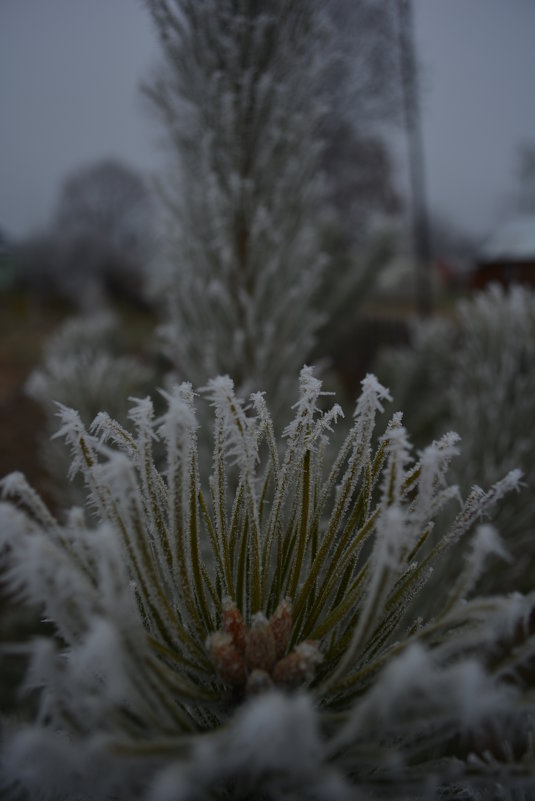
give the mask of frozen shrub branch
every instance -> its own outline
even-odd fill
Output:
[[[458,303],[454,320],[433,320],[415,325],[411,347],[384,353],[377,369],[392,388],[407,417],[407,425],[419,445],[450,427],[460,434],[462,445],[460,456],[454,462],[452,474],[464,493],[468,492],[475,476],[485,486],[495,483],[506,473],[517,468],[522,469],[527,490],[506,499],[500,506],[497,521],[513,558],[508,566],[489,572],[481,577],[480,589],[488,591],[519,588],[529,590],[533,587],[535,556],[532,533],[535,526],[534,481],[535,440],[532,431],[535,414],[535,291],[517,284],[505,289],[497,284]]]
[[[531,738],[532,699],[526,689],[535,654],[533,596],[477,597],[473,589],[491,553],[508,558],[494,528],[479,523],[520,480],[515,471],[486,491],[476,487],[449,527],[442,519],[443,506],[460,499],[447,480],[448,467],[458,448],[455,434],[447,434],[415,457],[399,414],[395,413],[382,436],[374,439],[375,419],[390,396],[373,375],[365,378],[349,431],[330,463],[326,446],[341,410],[319,408],[323,387],[309,368],[303,368],[294,419],[278,439],[263,394],[256,393],[247,408],[226,376],[212,380],[202,393],[213,407],[213,460],[208,476],[199,470],[197,398],[187,382],[163,394],[168,408],[158,417],[149,398],[131,401],[131,432],[102,413],[87,430],[74,410],[62,406],[62,434],[72,449],[73,469],[83,475],[97,524],[90,529],[76,508],[58,523],[19,474],[2,481],[1,538],[8,565],[5,580],[15,595],[41,606],[58,631],[58,640],[33,643],[26,686],[39,690],[39,710],[34,723],[10,723],[2,751],[3,782],[46,797],[178,799],[222,797],[303,798],[388,797],[394,787],[400,798],[432,798],[430,786],[454,799],[454,786],[493,794],[501,781],[521,792],[534,790]],[[455,583],[443,586],[437,568],[457,550],[465,563]],[[165,451],[163,468],[154,455]]]

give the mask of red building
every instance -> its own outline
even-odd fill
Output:
[[[477,256],[475,269],[472,276],[472,283],[475,288],[481,288],[490,282],[498,282],[506,286],[512,283],[530,284],[535,287],[535,216],[516,218],[508,221],[497,229],[484,245]]]

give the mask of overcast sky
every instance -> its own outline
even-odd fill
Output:
[[[63,178],[76,167],[112,155],[144,170],[156,171],[163,160],[156,144],[158,130],[150,121],[138,87],[157,58],[158,49],[151,23],[141,0],[0,0],[0,228],[13,237],[23,236],[47,225]],[[516,147],[522,142],[535,142],[535,0],[413,0],[416,16],[419,56],[424,65],[423,82],[424,133],[428,196],[432,207],[475,236],[484,236],[505,212],[507,197],[512,189]]]

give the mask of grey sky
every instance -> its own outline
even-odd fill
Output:
[[[520,142],[535,142],[535,0],[416,0],[419,45],[424,61],[424,74],[422,80],[424,134],[427,170],[428,195],[433,205],[441,207],[447,215],[474,232],[483,234],[506,213],[507,200],[514,184],[515,150]]]
[[[137,87],[159,54],[156,40],[142,0],[0,0],[0,227],[13,236],[22,236],[47,224],[61,181],[73,168],[106,156],[116,156],[141,169],[157,170],[163,160],[155,143],[157,134],[144,109]],[[423,96],[428,195],[432,206],[475,235],[483,235],[500,217],[512,186],[515,148],[521,141],[535,142],[535,0],[414,0],[420,56],[424,65]]]
[[[151,23],[141,2],[134,0],[0,0],[0,226],[15,236],[47,223],[62,178],[74,168],[105,156],[116,156],[142,168],[157,166],[159,156],[153,145],[155,132],[148,123],[138,87],[157,54],[157,46]]]

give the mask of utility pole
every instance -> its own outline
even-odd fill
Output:
[[[421,316],[428,316],[432,310],[431,259],[430,237],[425,192],[425,175],[418,82],[415,53],[412,0],[398,0],[400,71],[403,103],[408,151],[412,209],[413,246],[415,262],[416,306]]]

